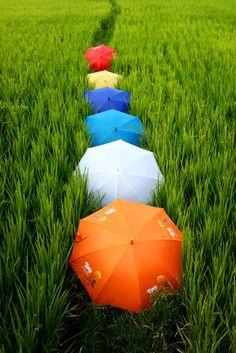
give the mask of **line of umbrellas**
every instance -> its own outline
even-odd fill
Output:
[[[98,304],[106,304],[128,310],[138,312],[150,305],[153,298],[153,294],[164,289],[171,293],[180,287],[182,234],[163,209],[147,205],[151,200],[153,194],[160,186],[164,182],[164,178],[160,170],[153,153],[140,147],[141,142],[144,135],[144,127],[139,117],[129,114],[131,93],[116,88],[122,77],[109,71],[117,51],[104,45],[100,45],[87,49],[85,55],[88,65],[93,72],[88,75],[88,83],[91,89],[85,91],[84,98],[91,106],[93,114],[87,117],[85,121],[88,133],[91,138],[91,147],[87,149],[74,172],[74,176],[85,175],[88,179],[88,191],[96,193],[101,199],[102,209],[83,219],[80,222],[70,260],[70,264],[77,274],[94,302]]]

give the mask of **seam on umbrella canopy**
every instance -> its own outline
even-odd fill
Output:
[[[116,163],[115,165],[113,161],[111,161],[110,157],[106,155],[107,154],[103,152],[105,151],[102,151],[104,156],[107,161],[109,161],[109,163],[112,167],[113,169],[116,168]],[[99,145],[98,148],[101,147],[99,148],[104,149],[104,145],[100,146]],[[120,165],[120,153],[119,155],[119,167]],[[122,140],[117,140],[120,141]],[[96,148],[97,148],[97,147],[93,147]],[[116,140],[115,142],[117,142]],[[107,143],[106,145],[108,145]],[[106,147],[107,149],[107,146]]]
[[[138,235],[142,230],[143,232],[143,230],[149,222],[149,221],[155,217],[156,217],[157,213],[161,212],[160,211],[156,211],[158,212],[148,220],[143,226],[138,233],[136,233],[135,238],[136,240]],[[150,206],[146,206],[141,203],[140,205],[141,207],[143,206],[147,207],[156,208],[156,207]],[[124,213],[126,214],[126,209],[127,208],[123,207]],[[133,224],[128,221],[127,224],[128,223],[130,227]],[[165,210],[161,208],[158,209],[158,207],[157,210]],[[127,216],[126,217],[126,219],[128,219]]]
[[[137,241],[139,234],[140,236],[140,234],[153,220],[153,219],[157,217],[157,215],[162,211],[160,210],[164,210],[163,208],[159,208],[155,214],[155,215],[152,216],[143,226],[137,234],[136,239]]]
[[[103,144],[111,142],[109,141],[106,142],[107,139],[111,138],[111,137],[114,133],[114,131],[112,130],[101,139],[100,144]],[[133,137],[134,139],[138,139],[138,136],[140,136],[140,134],[133,132],[128,132],[120,130],[119,130],[115,133],[120,133],[122,134],[127,133],[131,135],[135,135]],[[111,141],[114,142],[121,140],[124,141],[128,143],[125,139],[125,137],[117,137],[116,140]],[[133,143],[129,143],[131,144],[133,144]]]
[[[130,92],[122,90],[120,90],[116,89],[116,92],[113,93],[112,91],[111,94],[108,95],[110,96],[116,100],[120,100],[118,99],[122,98],[126,100],[127,97],[129,99],[131,95]],[[109,88],[112,89],[114,88]]]
[[[136,156],[134,157],[136,158],[131,159],[133,160],[129,162],[123,166],[122,170],[124,170],[124,172],[127,168],[131,168],[129,167],[133,165],[132,164],[136,163],[137,161],[146,157],[148,152],[150,152],[143,149],[143,153],[138,152]],[[140,148],[140,149],[142,148],[132,145],[135,148]],[[151,151],[150,154],[152,153]]]
[[[116,264],[113,268],[110,274],[103,286],[97,294],[95,298],[95,301],[98,300],[99,295],[100,296],[107,285],[112,276],[114,272],[120,264],[121,263],[129,248],[129,244],[127,244],[127,248],[126,248]]]
[[[138,134],[142,134],[143,133],[142,124],[139,118],[138,117],[135,117],[131,118],[127,121],[122,123],[120,126],[120,128],[122,128],[127,127],[125,126],[131,123],[134,123],[139,126],[136,127],[139,129],[140,133],[139,132],[135,132]],[[129,132],[133,133],[132,131]]]
[[[113,175],[110,175],[108,179],[107,178],[105,182],[98,186],[96,186],[96,188],[98,191],[107,183],[113,178]]]
[[[146,304],[147,306],[148,301],[149,301],[147,296],[146,295],[147,300],[146,298],[146,303],[143,303],[141,289],[142,285],[141,287],[141,282],[140,280],[141,278],[139,270],[139,266],[137,265],[137,261],[134,253],[133,252],[134,261],[136,265],[137,272],[139,281],[140,294],[141,302],[141,308],[145,308]]]
[[[127,237],[122,236],[121,234],[117,233],[115,229],[110,231],[113,232],[113,233],[121,238],[126,240],[126,244],[127,242]],[[105,225],[101,224],[97,224],[95,225],[101,228],[106,229],[107,229]],[[93,224],[94,224],[93,222],[86,220],[86,223]]]
[[[102,153],[100,153],[99,152],[101,151],[97,150],[100,148],[102,149],[105,147],[103,146],[94,146],[96,147],[92,147],[87,150],[88,152],[89,150],[89,155],[94,154],[93,149],[96,148],[96,153],[98,153],[100,154],[99,155],[99,159],[100,158],[102,154],[102,156],[108,163],[109,166],[110,164],[113,169],[114,167],[114,162],[113,164],[110,158],[109,160],[109,158],[104,152],[103,150]],[[97,155],[95,156],[97,159]]]
[[[85,90],[84,95],[89,95],[87,96],[96,95],[102,95],[100,96],[104,95],[104,91],[107,95],[107,91],[109,91],[111,95],[112,93],[115,94],[120,91],[121,90],[119,90],[115,88],[103,87],[104,88],[94,89],[90,90],[92,89]]]
[[[144,197],[140,196],[140,195],[137,189],[134,189],[130,183],[127,179],[126,177],[125,179],[125,173],[122,173],[122,176],[125,181],[130,187],[132,190],[137,190],[137,191],[134,191],[135,195],[138,197],[139,201],[139,202],[144,203],[144,204],[149,202],[150,201],[150,197]],[[145,176],[141,176],[140,179],[146,179],[153,180],[155,182],[155,186],[151,189],[150,189],[148,194],[151,196],[152,196],[152,195],[156,189],[157,184],[157,180],[154,178],[146,178]]]
[[[84,222],[95,225],[100,228],[104,228],[107,229],[105,224],[99,223],[100,224],[92,222],[86,218],[86,222],[85,220]],[[112,229],[111,232],[112,232],[121,238],[126,240],[127,242],[127,238],[126,233],[124,237],[122,234],[118,233],[117,232],[115,229]],[[128,228],[130,228],[128,223],[127,222],[125,218],[125,222]]]
[[[93,110],[97,112],[102,112],[108,110],[110,110],[114,105],[115,103],[117,106],[117,110],[120,111],[124,111],[124,112],[128,111],[128,107],[130,107],[124,102],[116,101],[107,101],[103,102],[102,106],[96,107],[95,106]]]
[[[149,176],[142,174],[132,173],[124,172],[121,174],[125,175],[134,176],[138,176],[139,177],[151,179],[156,181],[157,179],[154,177]]]
[[[119,111],[119,109],[121,109],[125,111],[127,111],[127,109],[129,106],[126,102],[122,101],[106,100],[98,100],[95,102],[90,101],[89,104],[93,105],[92,106],[92,110],[96,112],[97,113],[93,115],[95,115],[101,113],[105,111],[111,110],[114,105],[114,104],[119,105],[119,107],[117,111]],[[103,110],[104,109],[106,110]]]
[[[113,120],[113,124],[117,123],[120,119],[120,123],[119,127],[124,127],[124,126],[129,124],[133,122],[134,122],[135,124],[142,125],[140,118],[134,115],[129,114],[117,111],[113,109],[113,112],[111,113],[111,117]],[[104,117],[103,119],[105,119]]]
[[[126,180],[122,174],[120,174],[120,175],[124,181],[133,192],[136,196],[138,198],[139,202],[143,202],[142,201],[140,197],[132,186],[133,185],[129,185],[131,184]]]
[[[122,112],[114,109],[111,109],[106,111],[99,113],[87,116],[86,120],[85,121],[86,125],[92,125],[96,123],[100,123],[103,124],[107,122],[109,122],[110,127],[108,128],[112,129],[112,125],[117,125],[120,129],[125,126],[130,124],[135,125],[132,129],[136,129],[140,131],[134,133],[139,134],[139,135],[144,133],[143,125],[139,117]],[[133,133],[133,130],[129,132]],[[111,125],[110,121],[112,121]]]
[[[157,263],[160,268],[164,270],[162,271],[167,274],[170,278],[171,280],[172,278],[173,282],[176,282],[176,278],[175,278],[171,275],[170,274],[160,263],[158,260],[158,258],[149,250],[142,248],[142,251],[148,253],[146,254],[150,254],[148,256],[150,259],[150,255],[154,260],[153,263]]]
[[[100,170],[92,171],[91,172],[88,166],[88,165],[87,163],[84,169],[84,172],[86,168],[88,172],[88,174],[101,173],[111,173],[113,169],[116,169],[116,166],[113,161],[110,161],[112,160],[108,158],[106,154],[102,154],[104,155],[102,157],[107,161],[109,166],[110,166],[111,169],[109,171],[105,170],[107,171]],[[97,148],[102,147],[103,149],[103,145],[99,146],[91,147],[90,152],[92,148]],[[82,159],[81,160],[79,164],[81,163]],[[103,183],[102,185],[104,185]]]
[[[95,252],[100,252],[104,250],[111,249],[119,247],[122,248],[126,247],[127,244],[124,244],[122,245],[108,246],[104,248],[98,249],[87,253],[83,255],[76,257],[72,262],[71,260],[70,264],[74,263],[78,263],[78,262],[80,259],[92,254],[97,253]]]
[[[132,251],[133,260],[135,265],[134,268],[135,266],[136,272],[136,276],[138,284],[139,290],[140,306],[141,309],[142,307],[142,300],[141,285],[140,278],[138,269],[136,261],[134,254],[134,251]]]
[[[92,97],[88,98],[90,104],[96,104],[94,103],[101,104],[103,104],[109,102],[114,103],[127,104],[125,105],[129,104],[129,99],[128,101],[125,97],[122,99],[116,99],[116,94],[114,95],[108,95],[104,97],[99,97],[94,99],[94,97]],[[117,109],[112,108],[108,110],[113,110],[118,111]],[[97,114],[99,114],[98,112]],[[95,99],[95,102],[94,101]]]
[[[170,278],[171,280],[172,278],[173,282],[177,282],[176,278],[175,278],[163,267],[164,266],[160,264],[158,260],[158,257],[153,253],[149,250],[145,249],[142,249],[142,251],[144,251],[149,254],[150,254],[149,257],[149,259],[151,255],[152,257],[158,265],[159,266],[165,271],[163,272],[166,272]]]
[[[113,143],[117,143],[117,144],[121,142],[125,144],[128,144],[130,148],[131,146],[135,149],[138,149],[143,152],[142,154],[138,153],[140,154],[134,160],[123,166],[122,167],[122,171],[126,172],[125,171],[125,169],[134,163],[138,160],[143,158],[147,156],[149,154],[153,155],[153,158],[155,162],[157,162],[156,161],[152,152],[144,150],[143,149],[132,145],[124,142],[122,140],[118,140],[113,142]],[[103,157],[108,163],[114,169],[116,165],[111,161],[110,156],[109,158],[103,150]],[[100,146],[94,147],[88,149],[87,152],[89,151],[90,156],[92,152],[93,155],[92,149],[93,150],[95,147],[97,150],[95,151],[99,152],[99,150],[96,148],[100,148],[104,149],[104,145]],[[118,151],[119,159],[119,165],[120,167],[121,159],[121,147]],[[84,158],[83,156],[82,160]]]
[[[118,199],[119,201],[119,203],[123,212],[122,211],[123,217],[125,220],[125,222],[129,230],[129,234],[130,233],[132,234],[133,232],[132,231],[130,222],[127,216],[127,214],[125,204],[124,199]]]
[[[91,95],[94,100],[94,95],[96,99],[102,98],[100,99],[105,99],[104,96],[107,98],[107,97],[111,97],[112,98],[115,96],[119,95],[128,96],[129,99],[131,95],[130,92],[121,90],[114,88],[106,87],[102,87],[104,88],[100,88],[91,90],[85,90],[84,95],[85,98],[91,99]]]
[[[182,239],[173,238],[171,239],[157,239],[143,240],[139,240],[136,236],[135,241],[139,243],[159,242],[182,242]]]
[[[121,139],[123,141],[131,144],[136,146],[139,144],[139,140],[142,135],[139,134],[134,132],[128,132],[120,130],[119,129],[116,133],[119,134],[126,134],[132,135],[128,137],[126,136],[121,136],[115,137],[115,133],[114,131],[112,131],[102,139],[99,143],[100,144],[104,144],[112,142],[114,142]],[[132,141],[134,138],[135,142],[128,141],[131,139]],[[112,141],[107,141],[107,139],[112,139]]]
[[[124,104],[128,106],[130,105],[130,97],[127,98],[123,95],[120,99],[119,97],[117,98],[116,98],[118,94],[113,96],[112,95],[111,100],[112,102],[117,103]],[[112,108],[115,110],[117,109]],[[120,94],[118,95],[120,96]]]
[[[100,70],[102,71],[95,72],[87,75],[89,79],[90,78],[91,78],[95,80],[102,79],[104,78],[102,77],[106,75],[111,76],[108,78],[117,78],[121,75],[115,73],[108,70]]]
[[[119,207],[119,205],[121,209],[119,213],[119,217],[122,217],[128,229],[128,232],[126,233],[130,233],[131,232],[130,227],[130,222],[128,221],[127,220],[125,209],[123,203],[124,205],[123,199],[120,198],[118,199],[111,204],[115,203],[119,204],[115,207]],[[116,234],[123,238],[127,239],[127,236],[124,237],[118,233],[115,232],[115,230],[114,230],[115,234]],[[99,224],[99,227],[107,229],[104,224]],[[85,217],[86,221],[87,222],[91,224],[95,224],[86,219],[88,218],[86,216],[86,218]]]
[[[137,123],[139,124],[139,122],[141,123],[138,117],[132,116],[132,114],[130,118],[124,118],[125,121],[121,120],[122,118],[117,116],[113,116],[111,113],[110,118],[108,115],[96,117],[93,117],[93,115],[88,116],[85,121],[85,123],[94,124],[98,123],[102,124],[107,123],[110,125],[109,128],[112,129],[112,125],[116,125],[120,128],[131,123],[132,123],[133,120],[138,122]],[[96,115],[102,114],[104,113],[100,113],[98,114],[93,114]],[[128,115],[130,114],[125,114],[125,113],[123,114]],[[110,121],[110,120],[112,120],[111,124]]]
[[[107,125],[105,121],[103,121],[99,118],[91,118],[91,116],[88,116],[85,121],[85,126],[86,124],[87,128],[91,134],[96,134],[100,133],[104,131],[104,129],[107,130],[111,130],[112,127]],[[97,125],[99,125],[99,128],[102,129],[98,132],[97,133],[98,128]],[[104,126],[105,123],[105,128]]]
[[[137,162],[137,160],[142,159],[147,156],[149,155],[153,155],[153,157],[156,163],[157,165],[157,163],[152,152],[150,151],[144,150],[143,148],[144,153],[143,151],[143,154],[139,153],[137,157],[137,158],[134,159],[124,166],[123,169],[127,169],[125,168],[132,166],[133,163]],[[133,146],[140,149],[141,151],[142,149],[142,148],[135,146]]]

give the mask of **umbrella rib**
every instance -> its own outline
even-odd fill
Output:
[[[140,202],[141,202],[141,199],[134,189],[128,182],[121,173],[121,176],[126,183],[137,197]]]
[[[176,242],[180,242],[183,240],[174,238],[172,239],[157,239],[153,240],[155,239],[145,240],[139,240],[136,238],[134,239],[140,243],[153,242],[174,242],[172,241]]]
[[[109,249],[117,248],[118,247],[124,247],[125,244],[121,245],[118,245],[110,246],[103,248],[95,250],[90,252],[86,252],[86,254],[79,256],[73,259],[73,262],[77,261],[75,260],[79,260],[79,259],[84,257],[85,256],[93,254],[97,252]]]
[[[134,163],[138,160],[139,160],[145,157],[149,154],[152,154],[152,152],[148,151],[136,146],[133,146],[137,149],[142,150],[143,153],[135,159],[131,161],[127,164],[124,166],[124,170],[125,169]]]
[[[113,175],[112,175],[107,179],[106,180],[106,181],[98,186],[96,188],[97,192],[98,191],[107,183],[113,178]]]
[[[142,306],[142,299],[141,286],[139,273],[136,260],[134,254],[134,252],[132,252],[133,258],[135,265],[137,280],[139,288],[140,298],[140,306]]]
[[[112,270],[111,273],[104,284],[104,285],[96,296],[95,298],[95,302],[97,299],[101,294],[103,290],[104,290],[112,276],[114,272],[120,264],[126,254],[128,250],[128,247],[124,252],[119,259],[117,263]]]
[[[118,236],[123,239],[124,239],[124,237],[118,233],[113,230],[111,231],[113,235],[114,234]],[[100,224],[96,224],[97,227],[100,227],[104,229],[108,230],[105,226],[99,223]],[[88,223],[94,225],[94,223],[87,220],[86,219],[86,223]]]
[[[176,281],[176,279],[168,272],[170,271],[168,271],[163,267],[164,266],[160,264],[157,257],[149,250],[145,249],[142,249],[142,251],[144,251],[152,256],[158,264],[158,266],[160,266],[169,276],[172,280]]]
[[[129,229],[129,233],[131,233],[130,228],[130,223],[127,218],[126,213],[125,207],[123,207],[123,201],[121,198],[120,203],[123,211],[122,215],[123,213],[123,217],[125,220],[125,222]]]
[[[104,144],[104,142],[108,137],[109,139],[110,134],[111,136],[113,132],[111,127],[111,131],[107,134],[106,133],[105,138],[104,136],[100,142],[102,144]]]
[[[144,178],[151,179],[155,181],[156,181],[158,180],[154,177],[143,175],[144,174],[130,173],[124,172],[123,175],[136,176]]]
[[[141,126],[138,121],[136,117],[132,116],[134,117],[132,117],[128,119],[128,118],[120,124],[119,128],[122,132],[122,129],[124,129],[124,132],[128,132],[137,134],[141,135],[143,133],[141,132],[137,132],[133,130],[137,129],[138,131],[140,126]],[[129,129],[130,128],[129,124],[133,123],[134,121],[136,125],[139,125],[138,127],[136,126],[131,126],[132,131],[127,131],[126,129],[126,125]],[[118,117],[117,119],[119,119]],[[137,124],[136,123],[137,121]]]
[[[152,216],[144,225],[137,234],[137,235],[135,239],[137,240],[139,235],[140,235],[140,234],[153,220],[162,209],[163,208],[160,208],[155,215]]]

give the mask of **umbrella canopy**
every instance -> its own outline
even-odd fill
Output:
[[[117,86],[118,82],[118,80],[122,77],[119,75],[106,70],[102,70],[104,71],[95,72],[87,75],[89,86],[95,89],[107,87],[114,88]]]
[[[125,91],[107,87],[103,88],[93,90],[89,90],[85,91],[84,96],[87,101],[91,104],[93,113],[99,113],[108,110],[113,109],[118,110],[124,112],[128,112],[129,108],[130,98],[130,93]]]
[[[164,180],[163,176],[159,168],[152,152],[140,148],[120,140],[95,147],[88,148],[81,160],[74,173],[88,174],[88,190],[95,192],[101,197],[103,197],[102,202],[103,206],[108,204],[114,201],[118,198],[124,198],[131,201],[146,203],[150,201],[153,193],[156,189]]]
[[[90,68],[94,71],[108,70],[110,69],[113,56],[117,54],[116,50],[113,49],[105,45],[99,45],[87,49],[84,55],[85,55],[88,64]]]
[[[79,226],[70,259],[70,265],[77,274],[94,302],[98,304],[106,304],[128,310],[138,312],[150,305],[154,293],[164,289],[168,292],[172,292],[180,287],[182,235],[178,229],[163,209],[162,209],[119,199],[106,207],[81,220]]]
[[[136,145],[140,145],[140,139],[144,131],[142,123],[138,117],[121,112],[112,109],[95,115],[88,116],[85,123],[87,127],[88,132],[92,137],[92,146],[95,146],[115,141],[120,139],[129,143]]]

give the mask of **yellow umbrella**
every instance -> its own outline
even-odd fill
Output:
[[[110,72],[106,70],[102,70],[104,71],[101,71],[93,73],[87,75],[88,79],[88,82],[91,87],[96,89],[101,88],[107,87],[114,88],[117,86],[118,82],[118,81],[121,77],[120,75]]]

